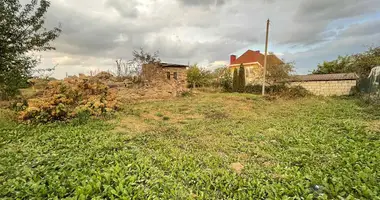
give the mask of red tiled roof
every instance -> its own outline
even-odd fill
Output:
[[[258,62],[259,59],[260,61],[261,53],[257,51],[247,50],[249,51],[247,51],[239,57],[233,62],[232,61],[231,65],[236,64],[249,63],[254,62]]]
[[[238,64],[250,63],[255,62],[259,62],[263,67],[264,65],[264,58],[265,56],[259,51],[255,51],[249,50],[247,51],[233,62],[232,61],[231,65]],[[268,65],[278,64],[282,64],[284,62],[275,55],[268,55],[267,59]]]

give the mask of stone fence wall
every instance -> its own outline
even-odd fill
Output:
[[[356,86],[356,80],[335,80],[333,81],[311,81],[297,82],[293,82],[289,83],[291,87],[292,86],[301,86],[312,93],[312,94],[324,96],[335,96],[333,95],[339,96],[348,95],[352,94],[353,90]]]

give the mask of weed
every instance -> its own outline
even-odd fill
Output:
[[[193,95],[191,91],[185,91],[181,93],[181,96],[184,97],[189,97]]]
[[[207,111],[204,113],[206,118],[211,119],[224,119],[228,118],[228,115],[225,113],[221,111],[217,110],[210,110],[208,111]]]
[[[159,112],[155,114],[157,115],[155,116],[159,117],[163,117],[164,115],[161,113]]]

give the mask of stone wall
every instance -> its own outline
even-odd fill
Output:
[[[186,88],[187,84],[187,77],[186,68],[176,67],[165,67],[167,68],[163,68],[163,75],[166,83],[173,84],[177,86],[177,87],[181,87]],[[167,78],[167,73],[170,73],[170,79]],[[177,79],[174,79],[175,73],[177,73]]]
[[[150,91],[148,92],[154,91],[154,93],[161,94],[163,97],[168,95],[175,96],[187,90],[187,77],[186,68],[182,67],[164,67],[157,65],[147,64],[149,65],[143,65],[142,72],[142,76],[144,80],[146,80]],[[170,73],[170,78],[168,77]]]
[[[292,86],[301,86],[312,93],[312,94],[324,96],[335,96],[333,95],[339,96],[348,95],[352,94],[353,90],[356,85],[356,80],[336,80],[334,81],[313,81],[297,82],[293,82],[289,83],[291,87]]]

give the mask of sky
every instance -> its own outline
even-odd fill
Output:
[[[38,54],[41,58],[40,68],[57,66],[53,76],[59,78],[80,73],[87,73],[91,71],[114,70],[116,65],[115,60],[121,58],[125,60],[132,59],[132,51],[141,48],[148,52],[159,51],[161,60],[165,62],[184,64],[192,64],[197,63],[203,67],[210,69],[227,65],[231,54],[239,56],[248,49],[264,51],[266,20],[270,18],[269,51],[274,52],[287,62],[295,62],[296,74],[307,74],[317,67],[318,63],[334,59],[339,55],[346,55],[365,51],[370,46],[380,46],[380,0],[244,0],[87,0],[53,0],[46,16],[46,28],[51,28],[60,25],[62,30],[60,37],[51,43],[57,50]]]

